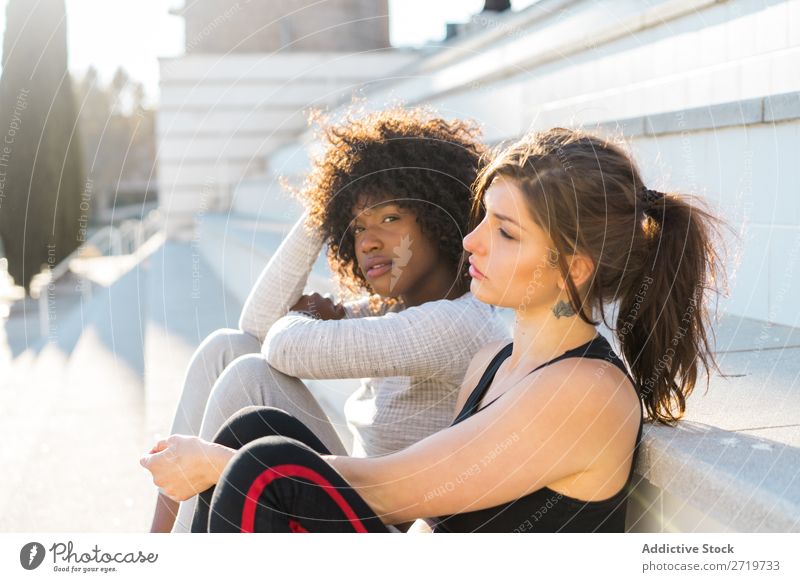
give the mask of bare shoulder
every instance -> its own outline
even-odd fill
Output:
[[[621,438],[625,440],[637,434],[641,412],[638,393],[628,377],[618,368],[606,360],[590,358],[567,358],[546,367],[531,376],[525,389],[547,399],[551,410],[562,409],[575,419],[576,425],[584,427],[587,435],[604,440]]]
[[[461,384],[454,414],[454,418],[464,405],[469,395],[475,387],[491,361],[498,354],[500,350],[511,342],[513,338],[506,338],[504,339],[495,341],[488,343],[478,350],[472,358],[466,372],[463,380]]]

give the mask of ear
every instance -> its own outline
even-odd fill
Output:
[[[594,263],[591,258],[583,254],[576,254],[570,256],[568,263],[569,273],[572,280],[576,288],[580,289],[591,280],[594,270]],[[559,282],[559,289],[566,290],[566,284],[562,277]]]

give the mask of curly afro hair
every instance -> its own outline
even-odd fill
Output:
[[[447,121],[437,116],[428,108],[406,108],[396,106],[381,111],[358,115],[350,111],[341,123],[332,125],[317,112],[312,113],[310,121],[318,126],[326,150],[316,159],[302,189],[295,193],[309,210],[308,224],[321,230],[328,245],[328,262],[344,295],[354,298],[371,290],[358,265],[352,228],[353,223],[352,208],[359,202],[372,204],[391,199],[399,206],[414,213],[422,231],[440,250],[444,259],[456,269],[460,280],[468,278],[468,264],[463,257],[462,239],[468,232],[472,199],[472,185],[484,164],[485,148],[478,138],[481,132],[473,121]],[[393,305],[398,300],[375,295],[370,304],[374,311],[380,304]]]

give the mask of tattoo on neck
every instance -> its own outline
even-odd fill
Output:
[[[552,309],[552,311],[557,318],[563,317],[568,317],[576,315],[576,313],[573,309],[570,303],[560,299]]]

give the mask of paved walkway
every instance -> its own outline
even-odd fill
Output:
[[[4,353],[15,355],[12,365],[6,365],[0,386],[0,439],[4,443],[0,457],[8,470],[0,485],[0,531],[94,531],[117,532],[148,531],[156,493],[148,474],[138,465],[138,457],[168,430],[185,366],[198,343],[213,329],[236,324],[240,309],[189,245],[168,242],[108,288],[97,287],[89,302],[74,298],[54,307],[56,324],[50,338],[40,339],[35,311],[13,313],[6,326],[17,337],[6,336]],[[69,295],[68,288],[55,295]]]

